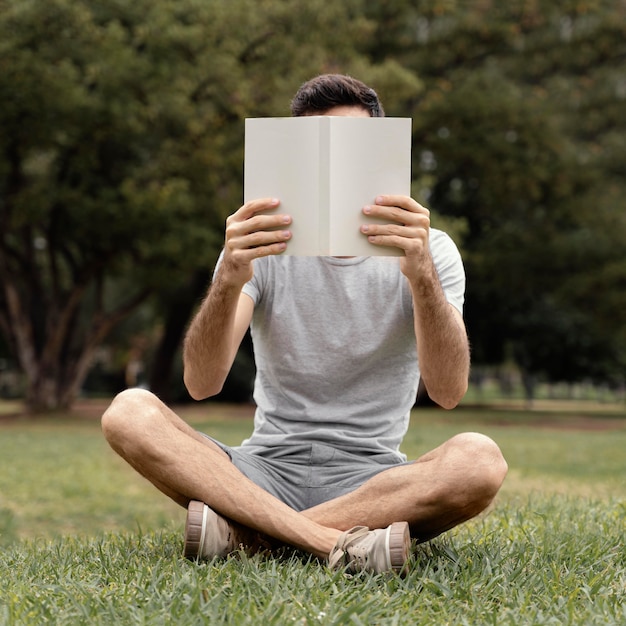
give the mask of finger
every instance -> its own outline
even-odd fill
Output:
[[[287,247],[287,242],[277,242],[270,245],[256,247],[244,249],[239,249],[232,253],[232,258],[241,263],[248,263],[253,261],[254,259],[272,255],[277,255],[283,253]]]
[[[427,209],[416,211],[409,210],[395,205],[382,205],[377,204],[373,205],[368,205],[363,208],[363,213],[368,216],[382,220],[394,222],[405,225],[409,225],[424,228],[429,228],[430,224],[430,214]]]
[[[373,224],[363,224],[361,227],[361,232],[369,236],[397,236],[410,239],[425,238],[428,236],[426,229],[407,225],[395,224]]]
[[[263,246],[255,248],[245,249],[237,249],[227,252],[224,258],[224,267],[230,267],[236,270],[239,268],[250,268],[255,259],[271,255],[277,255],[283,253],[286,249],[286,242],[281,242],[267,246]],[[250,277],[253,275],[248,271]]]
[[[274,214],[276,215],[256,215],[245,220],[241,221],[233,220],[227,221],[227,232],[242,234],[263,230],[273,230],[283,228],[291,223],[292,219],[289,215]]]
[[[410,197],[401,195],[380,195],[375,200],[375,204],[381,206],[394,206],[402,208],[402,209],[418,213],[426,212],[428,215],[429,210]]]
[[[423,253],[428,248],[425,239],[405,237],[398,235],[370,235],[368,238],[368,242],[374,245],[379,246],[393,247],[398,248],[404,251],[406,256],[409,256]]]
[[[245,236],[251,233],[262,231],[271,231],[283,229],[290,224],[292,220],[291,216],[278,214],[262,215],[254,215],[245,220],[238,219],[237,214],[227,218],[226,227],[226,238],[229,239]]]
[[[234,239],[230,240],[229,244],[233,247],[241,249],[248,249],[267,246],[288,241],[291,237],[291,231],[287,230],[272,230],[270,231],[256,231]]]
[[[232,216],[243,220],[248,219],[254,215],[261,211],[275,209],[280,204],[280,200],[277,198],[260,198],[251,200],[242,205],[238,211]]]

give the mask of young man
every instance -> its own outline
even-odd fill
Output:
[[[157,488],[187,509],[185,555],[191,558],[222,556],[240,547],[254,550],[267,543],[292,545],[329,561],[330,566],[378,572],[402,569],[409,553],[410,533],[419,541],[427,540],[484,511],[500,488],[508,467],[494,441],[478,433],[459,434],[411,463],[399,451],[421,377],[433,401],[452,409],[466,392],[469,368],[469,347],[462,316],[465,279],[459,252],[446,234],[430,228],[428,210],[409,197],[382,195],[363,208],[363,213],[383,219],[360,229],[372,246],[389,245],[402,249],[402,257],[296,257],[281,255],[289,245],[291,217],[262,211],[279,206],[279,199],[257,199],[245,204],[226,221],[225,246],[206,297],[189,328],[184,345],[184,379],[192,398],[199,400],[219,393],[247,329],[251,325],[257,367],[254,433],[240,446],[232,449],[194,430],[147,390],[132,389],[118,395],[103,417],[103,431],[111,446]],[[292,102],[293,115],[383,116],[377,93],[359,81],[342,75],[323,75],[303,84]]]

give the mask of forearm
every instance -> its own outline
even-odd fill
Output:
[[[235,336],[235,322],[241,287],[235,283],[228,283],[219,272],[215,277],[206,297],[188,329],[183,347],[184,381],[191,396],[198,400],[217,394],[221,390],[235,357],[238,346]]]
[[[416,279],[410,281],[414,306],[414,322],[421,376],[431,399],[444,408],[454,408],[466,393],[468,384],[470,361],[469,346],[466,331],[460,314],[447,301],[433,265],[432,270]]]
[[[409,282],[413,296],[415,332],[421,376],[430,396],[435,402],[446,408],[453,408],[461,400],[467,389],[469,373],[469,347],[464,324],[460,313],[447,302],[430,251],[430,211],[411,198],[404,196],[378,196],[373,204],[363,208],[363,213],[389,223],[364,224],[361,229],[371,244],[397,247],[404,252],[400,260],[400,269]]]
[[[261,257],[282,254],[292,233],[285,229],[291,222],[290,216],[281,214],[259,215],[260,212],[274,209],[280,204],[276,198],[254,199],[245,204],[226,220],[226,234],[223,258],[206,298],[190,326],[185,339],[183,354],[185,384],[191,396],[196,399],[201,399],[214,395],[220,391],[231,367],[240,343],[251,320],[253,308],[252,300],[241,295],[243,286],[253,277],[253,261]]]

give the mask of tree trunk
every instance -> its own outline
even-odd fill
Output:
[[[18,358],[23,372],[26,378],[26,391],[25,400],[27,409],[30,413],[37,414],[70,409],[76,399],[89,370],[96,349],[113,327],[129,315],[147,298],[150,293],[146,290],[136,295],[114,311],[106,313],[98,312],[92,318],[87,330],[77,338],[74,335],[77,324],[66,323],[58,325],[52,330],[49,324],[42,348],[36,351],[32,321],[22,313],[23,308],[17,299],[10,325]],[[80,345],[79,349],[72,350],[68,347],[74,344]]]
[[[206,290],[209,279],[209,272],[197,271],[189,282],[174,293],[173,297],[167,304],[168,308],[165,318],[164,331],[158,346],[150,370],[149,389],[166,402],[170,401],[172,396],[171,377],[174,361],[193,310]]]
[[[58,411],[66,411],[70,409],[78,396],[80,390],[89,370],[97,344],[92,341],[84,345],[79,355],[75,358],[64,358],[60,356],[55,362],[39,362],[35,370],[26,374],[26,385],[25,402],[28,412],[32,414],[43,414]]]
[[[50,412],[62,408],[68,408],[58,406],[57,381],[52,377],[36,376],[35,379],[30,379],[27,375],[27,382],[25,400],[26,406],[29,413],[37,414]]]

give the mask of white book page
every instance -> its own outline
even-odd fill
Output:
[[[399,248],[375,246],[369,243],[366,236],[359,231],[364,223],[380,221],[363,214],[362,210],[365,205],[374,204],[377,195],[410,195],[411,171],[411,118],[362,118],[332,117],[331,122],[330,162],[330,254],[337,256],[398,256],[404,254]]]
[[[246,119],[245,130],[244,202],[259,198],[274,197],[280,199],[280,204],[274,212],[292,215],[292,224],[287,227],[293,234],[288,244],[286,254],[299,255],[319,255],[320,189],[320,171],[319,118],[304,118],[262,118]]]

